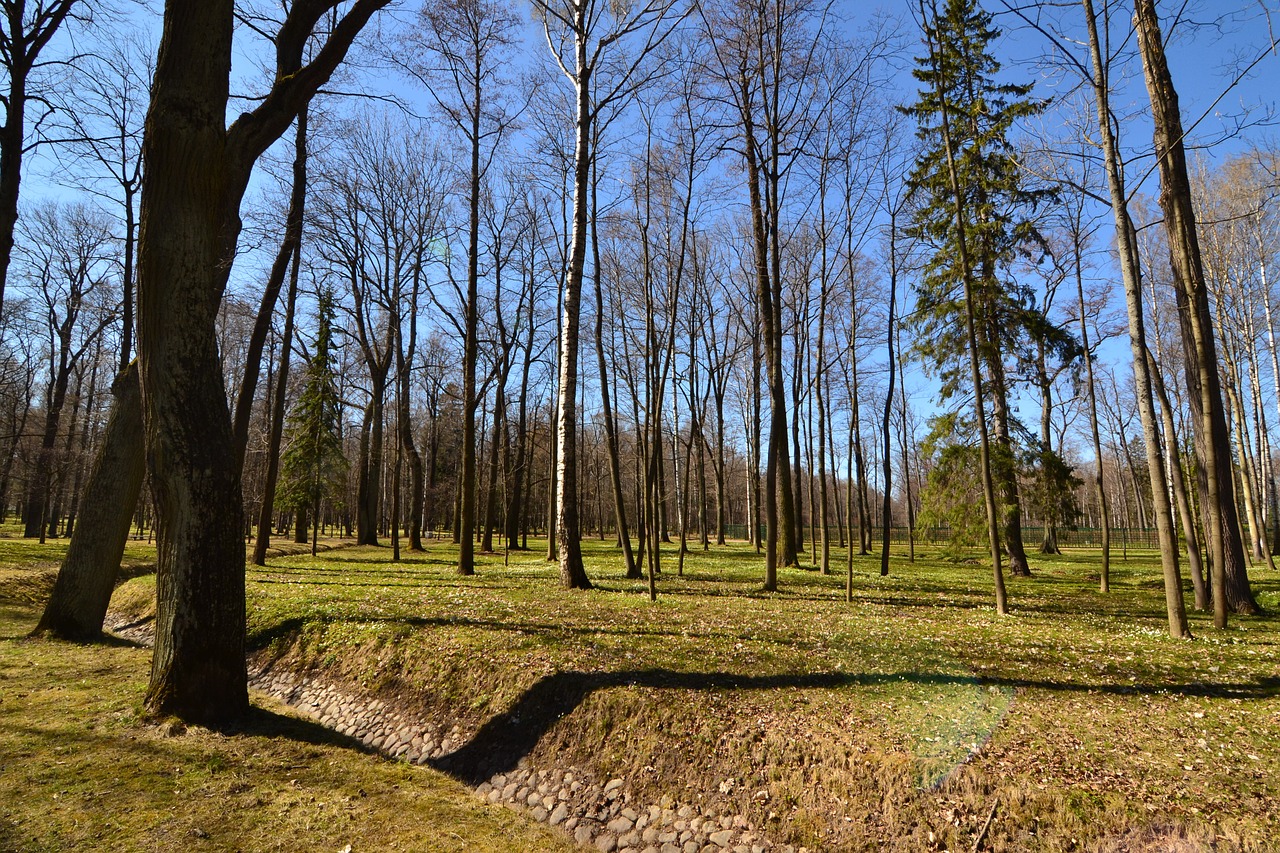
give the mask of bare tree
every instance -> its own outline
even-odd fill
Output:
[[[572,231],[565,274],[559,346],[559,379],[556,439],[555,516],[560,545],[558,558],[562,585],[571,588],[591,588],[583,566],[579,539],[577,433],[579,376],[578,367],[581,293],[588,250],[590,180],[594,138],[593,127],[602,109],[629,95],[642,81],[641,65],[668,36],[682,16],[673,0],[646,0],[633,6],[608,5],[598,0],[532,0],[556,65],[574,88],[574,135]]]
[[[254,108],[226,126],[235,10],[232,0],[171,0],[166,7],[143,153],[146,170],[142,184],[138,266],[138,345],[145,429],[158,525],[157,611],[155,649],[146,706],[153,712],[208,724],[226,724],[248,710],[245,650],[245,608],[242,494],[233,455],[231,422],[215,340],[215,323],[240,231],[239,207],[255,160],[285,131],[320,86],[327,81],[366,22],[388,0],[358,0],[342,15],[310,62],[303,64],[304,50],[313,31],[336,3],[331,0],[296,0],[274,38],[276,65],[272,86]]]
[[[4,109],[4,122],[0,129],[0,308],[2,308],[19,215],[19,196],[23,159],[30,147],[27,140],[27,112],[39,74],[45,64],[42,57],[55,35],[73,13],[91,6],[87,3],[79,3],[75,0],[7,0],[0,7],[0,67],[5,72],[7,86],[0,100]]]

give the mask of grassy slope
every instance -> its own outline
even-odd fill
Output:
[[[444,547],[393,567],[386,549],[351,549],[317,561],[290,558],[250,575],[252,643],[266,654],[325,671],[327,676],[476,727],[505,712],[492,746],[589,767],[602,779],[620,775],[655,802],[663,795],[740,810],[781,838],[826,848],[923,847],[968,845],[997,797],[1002,809],[990,832],[998,846],[1060,849],[1169,831],[1263,848],[1276,836],[1280,790],[1265,769],[1280,765],[1275,619],[1240,621],[1224,636],[1196,618],[1198,644],[1166,639],[1157,566],[1149,558],[1118,562],[1112,595],[1094,593],[1096,558],[1078,556],[1038,561],[1036,578],[1011,583],[1016,616],[1000,620],[990,608],[986,570],[945,562],[897,563],[892,577],[880,580],[873,561],[856,563],[855,606],[842,603],[842,579],[797,570],[784,575],[781,595],[759,595],[760,562],[744,547],[690,556],[681,580],[669,558],[660,602],[650,605],[638,585],[621,580],[613,551],[592,544],[588,568],[603,589],[587,594],[563,592],[535,551],[505,567],[491,557],[472,580],[454,576]],[[1280,605],[1276,581],[1258,574],[1260,597],[1274,612]]]
[[[272,701],[257,710],[244,733],[230,736],[197,729],[183,731],[143,721],[139,707],[151,653],[128,645],[86,646],[24,639],[39,613],[30,605],[35,593],[43,594],[43,564],[59,555],[62,546],[0,541],[0,609],[0,851],[127,850],[229,851],[360,850],[518,851],[572,849],[560,837],[507,809],[484,805],[460,784],[443,775],[366,754],[344,738],[299,718]]]
[[[681,580],[670,557],[656,606],[620,576],[614,551],[588,542],[588,569],[603,589],[585,594],[559,590],[553,569],[534,555],[482,560],[476,578],[454,576],[445,545],[392,566],[388,549],[348,549],[319,557],[286,557],[249,573],[251,643],[259,652],[399,703],[413,712],[462,721],[490,751],[585,767],[601,779],[623,775],[633,791],[656,802],[665,795],[714,810],[741,810],[777,837],[826,849],[968,847],[998,800],[988,839],[996,849],[1165,848],[1177,837],[1247,849],[1269,849],[1280,831],[1280,738],[1279,623],[1274,617],[1238,621],[1223,635],[1195,616],[1195,644],[1165,637],[1158,566],[1148,557],[1115,562],[1112,595],[1096,594],[1096,555],[1038,559],[1035,578],[1010,582],[1015,616],[1000,620],[990,608],[986,569],[936,560],[895,561],[893,576],[881,580],[875,561],[856,562],[854,606],[844,605],[842,579],[799,570],[784,573],[782,594],[759,594],[760,562],[742,546],[690,556]],[[153,586],[141,577],[120,588],[117,605],[144,612]],[[1265,607],[1280,611],[1280,583],[1259,571],[1255,587]]]

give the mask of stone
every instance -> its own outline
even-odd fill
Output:
[[[605,793],[609,793],[621,788],[623,784],[623,780],[618,777],[607,782],[604,788]]]
[[[631,820],[625,817],[618,817],[607,823],[607,829],[611,832],[619,834],[627,833],[632,830],[634,824]]]
[[[728,848],[732,846],[734,834],[731,830],[726,829],[710,833],[709,838],[711,842],[721,848]]]
[[[659,832],[654,826],[648,826],[643,829],[642,834],[642,841],[647,844],[653,844],[659,840]]]
[[[595,848],[602,853],[613,853],[617,848],[617,838],[614,834],[606,832],[597,837],[594,842]]]
[[[580,845],[584,846],[591,843],[593,833],[590,826],[585,825],[581,825],[576,828],[574,835],[575,841]]]
[[[530,808],[534,808],[542,805],[542,796],[536,792],[530,792],[525,799],[526,805]]]
[[[538,806],[533,809],[531,813],[533,819],[539,822],[545,821],[548,815],[547,810],[541,806]]]
[[[618,840],[619,847],[629,848],[633,848],[637,846],[642,842],[639,834],[633,830],[620,836]]]
[[[556,826],[565,821],[568,811],[566,804],[561,801],[553,810],[550,814],[548,821],[551,826]]]

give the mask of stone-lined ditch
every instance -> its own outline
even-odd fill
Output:
[[[759,853],[808,853],[806,848],[774,843],[742,815],[704,805],[696,806],[665,796],[657,803],[640,803],[620,777],[602,781],[576,767],[542,767],[522,756],[512,769],[488,775],[473,788],[487,802],[515,807],[536,820],[561,829],[582,847],[609,853]],[[474,732],[415,717],[376,698],[360,697],[315,677],[250,663],[250,686],[279,700],[321,724],[379,753],[414,764],[449,771],[449,758],[471,741]],[[119,622],[109,626],[113,633],[148,646],[153,640],[151,623]]]

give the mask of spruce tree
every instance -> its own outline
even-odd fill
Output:
[[[1030,218],[1036,207],[1052,195],[1051,189],[1028,187],[1009,138],[1014,122],[1040,113],[1045,103],[1031,97],[1032,85],[998,82],[999,65],[990,48],[999,33],[991,16],[973,0],[947,0],[943,8],[924,0],[920,9],[928,55],[918,58],[913,75],[923,84],[916,104],[903,110],[916,119],[924,149],[909,180],[915,208],[907,231],[933,252],[919,282],[915,324],[919,331],[917,349],[940,376],[944,400],[964,386],[971,358],[978,362],[965,391],[980,386],[982,403],[991,411],[990,467],[998,497],[1002,539],[1014,574],[1029,574],[1022,538],[1017,458],[1013,437],[1017,426],[1009,405],[1006,361],[1028,347],[1033,329],[1043,332],[1045,321],[1029,288],[1010,275],[1011,264],[1021,253],[1036,258],[1043,253],[1043,243]],[[1059,329],[1053,337],[1063,348],[1070,348],[1071,336]],[[966,316],[973,310],[973,345],[966,338]]]
[[[335,500],[343,491],[347,466],[340,437],[340,401],[336,385],[331,350],[332,331],[334,322],[333,294],[328,289],[319,294],[317,339],[306,367],[302,392],[290,413],[286,425],[286,445],[281,460],[281,480],[275,497],[280,507],[307,514],[313,526],[311,541],[314,557],[322,502]]]

